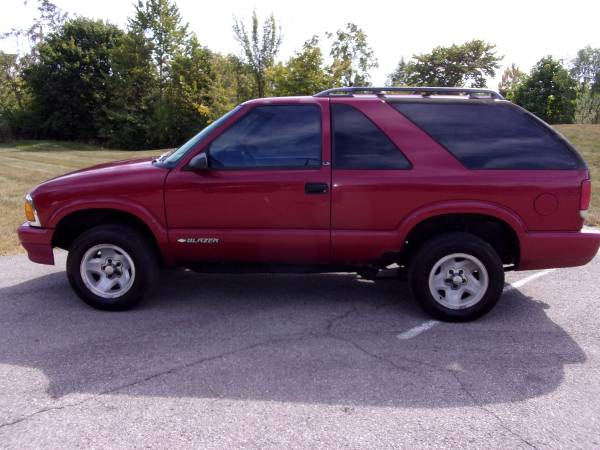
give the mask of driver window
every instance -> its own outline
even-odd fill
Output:
[[[319,108],[315,105],[270,105],[256,107],[226,130],[209,145],[208,152],[209,166],[214,169],[285,168],[319,168],[321,163],[321,120]]]

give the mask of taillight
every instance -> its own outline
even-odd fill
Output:
[[[584,220],[587,215],[587,211],[590,205],[591,197],[591,180],[587,179],[582,182],[581,186],[580,209],[580,214]]]

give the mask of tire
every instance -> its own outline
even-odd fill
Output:
[[[409,282],[412,293],[420,306],[430,315],[440,320],[454,322],[465,322],[479,318],[491,310],[499,300],[504,286],[504,271],[502,261],[492,246],[477,236],[464,232],[452,232],[435,237],[423,244],[412,260],[409,271]]]
[[[158,274],[157,255],[148,241],[138,232],[127,226],[114,224],[97,226],[79,235],[70,247],[67,259],[67,275],[72,288],[83,301],[96,309],[114,311],[130,309],[151,291]]]

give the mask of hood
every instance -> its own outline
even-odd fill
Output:
[[[144,158],[106,163],[69,173],[44,182],[31,191],[34,203],[42,224],[51,227],[55,226],[55,214],[61,210],[67,210],[77,203],[77,209],[89,205],[104,205],[100,208],[110,208],[116,205],[127,205],[145,209],[158,211],[157,218],[164,211],[162,206],[163,198],[162,192],[165,179],[170,170],[153,164],[151,158]]]
[[[151,157],[140,158],[109,162],[74,171],[51,179],[44,182],[39,185],[32,191],[32,195],[46,190],[66,186],[76,191],[78,186],[82,187],[86,185],[92,184],[96,185],[120,181],[125,178],[133,180],[140,174],[157,171],[166,172],[164,168],[153,166]]]

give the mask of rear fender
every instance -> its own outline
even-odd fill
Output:
[[[400,241],[400,246],[414,227],[426,220],[435,216],[455,214],[477,214],[490,216],[503,221],[509,225],[513,230],[521,243],[523,235],[526,231],[526,225],[518,215],[513,211],[501,205],[492,203],[466,200],[464,201],[453,201],[441,202],[430,204],[413,211],[402,221],[397,229],[398,237]]]

